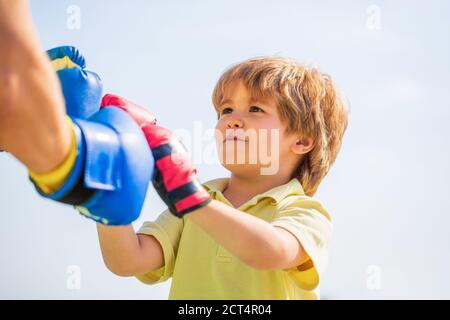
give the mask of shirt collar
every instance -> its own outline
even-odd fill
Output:
[[[288,183],[281,185],[275,187],[260,194],[256,195],[245,203],[240,208],[249,206],[258,203],[260,199],[267,198],[271,198],[272,200],[271,204],[275,205],[285,198],[290,195],[303,195],[305,194],[300,182],[299,182],[297,178],[292,178]],[[230,178],[219,178],[217,179],[211,180],[203,184],[206,190],[214,197],[226,199],[222,193],[228,184]]]

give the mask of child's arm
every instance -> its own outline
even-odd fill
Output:
[[[11,153],[29,168],[35,172],[42,173],[50,171],[63,161],[69,152],[71,136],[70,128],[64,119],[65,113],[64,101],[57,77],[50,64],[41,50],[37,36],[33,27],[27,1],[23,0],[0,0],[0,146]]]
[[[98,236],[104,262],[108,269],[115,274],[121,276],[134,276],[158,269],[164,266],[164,257],[162,247],[155,237],[142,234],[136,234],[132,226],[106,226],[101,224],[97,224]]]
[[[218,201],[214,200],[207,205],[185,216],[197,224],[221,245],[231,253],[247,264],[257,269],[263,270],[278,269],[286,269],[300,265],[308,261],[309,257],[296,237],[285,229],[274,226],[263,220],[240,211]]]

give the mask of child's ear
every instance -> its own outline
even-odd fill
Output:
[[[293,143],[291,147],[291,150],[296,154],[305,154],[309,152],[315,145],[315,143],[313,139],[308,137],[298,137]]]

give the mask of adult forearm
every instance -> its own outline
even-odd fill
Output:
[[[26,55],[30,58],[34,58],[39,59],[40,48],[38,38],[33,26],[28,1],[26,0],[0,0],[0,51],[2,59],[20,59],[20,56]],[[38,61],[31,60],[30,63],[37,63]],[[20,47],[20,51],[15,49]]]
[[[71,136],[70,127],[64,119],[65,113],[64,101],[56,74],[52,68],[48,59],[41,50],[32,22],[27,0],[0,0],[0,147],[11,153],[20,161],[33,171],[37,173],[49,172],[62,162],[70,150]]]
[[[233,208],[213,199],[208,205],[193,212],[186,216],[196,223],[221,245],[232,254],[250,266],[258,269],[262,269],[269,259],[275,259],[283,253],[283,240],[276,228],[269,223],[263,220],[246,213]]]

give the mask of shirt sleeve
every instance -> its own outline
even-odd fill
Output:
[[[137,233],[154,236],[160,244],[163,250],[164,260],[164,266],[156,270],[150,271],[144,274],[136,276],[138,280],[146,284],[153,284],[165,281],[172,277],[176,259],[180,239],[184,225],[184,220],[177,217],[170,213],[169,209],[164,210],[154,222],[144,222],[144,223]]]
[[[320,278],[325,270],[328,263],[328,248],[332,232],[332,227],[331,218],[328,212],[319,201],[309,197],[309,199],[300,199],[280,210],[275,216],[271,224],[275,226],[283,228],[293,234],[299,241],[310,258],[307,262],[295,267],[285,270],[293,281],[303,290],[313,290],[318,286]]]

